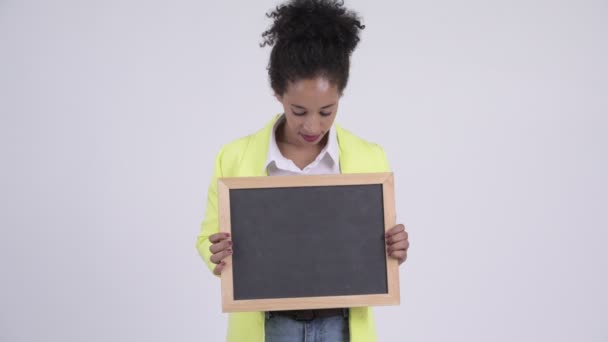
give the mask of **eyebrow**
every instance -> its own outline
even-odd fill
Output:
[[[301,109],[307,110],[306,109],[308,108],[295,104],[291,104],[291,106]],[[320,108],[323,109],[324,109],[335,105],[335,103],[331,103],[333,104],[326,105]]]

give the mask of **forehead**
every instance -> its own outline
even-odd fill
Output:
[[[313,106],[317,105],[324,106],[333,101],[335,102],[339,96],[337,85],[334,84],[327,79],[322,77],[318,77],[313,79],[302,79],[289,82],[286,91],[284,95],[288,101],[296,104]]]

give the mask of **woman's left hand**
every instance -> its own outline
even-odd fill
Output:
[[[400,266],[407,258],[407,253],[409,246],[408,234],[405,230],[404,224],[398,224],[386,232],[385,235],[386,249],[389,256],[393,258],[398,259]]]

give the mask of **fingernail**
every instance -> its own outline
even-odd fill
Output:
[[[228,245],[231,246],[232,246],[232,241],[228,241]]]
[[[232,254],[234,252],[230,249],[228,249],[228,254]]]
[[[230,233],[225,233],[226,238],[227,237],[230,237]]]
[[[221,263],[222,266],[225,266],[226,264],[223,260]]]

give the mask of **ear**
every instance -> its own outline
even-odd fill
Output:
[[[283,102],[283,98],[282,95],[277,94],[275,93],[274,95],[277,100],[281,103]]]

